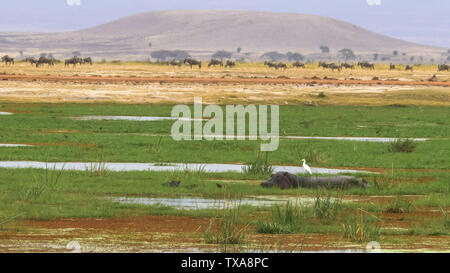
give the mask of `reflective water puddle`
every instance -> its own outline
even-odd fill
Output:
[[[33,145],[21,144],[1,144],[0,142],[0,147],[30,147]]]
[[[398,138],[392,138],[372,137],[319,137],[299,136],[286,136],[282,138],[291,139],[307,139],[328,140],[342,140],[351,141],[370,142],[394,142],[398,140]],[[411,140],[416,141],[426,141],[430,139],[425,138],[410,138]]]
[[[294,204],[299,204],[308,206],[313,204],[315,199],[307,197],[291,197],[287,199],[263,199],[247,198],[236,200],[214,199],[210,199],[193,197],[171,198],[162,198],[140,197],[112,197],[110,200],[124,204],[158,205],[172,207],[176,209],[185,210],[212,209],[220,209],[234,207],[245,205],[257,207],[269,207],[275,205],[282,205],[289,201]]]
[[[102,169],[105,169],[109,171],[116,171],[120,172],[125,171],[198,171],[217,173],[228,172],[242,172],[245,165],[235,164],[207,164],[191,163],[187,164],[177,163],[117,163],[103,162],[99,163],[91,162],[87,163],[83,162],[47,162],[25,161],[0,161],[0,167],[7,168],[28,168],[45,169],[68,170],[84,171],[90,169],[97,164],[101,164]],[[313,174],[328,174],[330,175],[346,173],[370,173],[365,171],[336,169],[318,168],[311,167]],[[307,173],[302,167],[292,166],[274,166],[274,172],[287,172],[301,174]]]

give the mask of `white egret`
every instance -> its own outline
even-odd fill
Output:
[[[307,173],[312,174],[312,172],[310,168],[306,163],[306,160],[304,159],[300,160],[303,162],[302,166]]]

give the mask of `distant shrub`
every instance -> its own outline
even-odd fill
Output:
[[[388,213],[407,213],[412,212],[415,208],[414,203],[406,199],[403,199],[399,197],[398,196],[395,200],[387,204],[384,211]]]
[[[412,139],[406,138],[404,139],[400,138],[390,144],[388,148],[388,151],[391,152],[400,152],[409,153],[413,152],[417,145]]]
[[[151,52],[150,56],[153,58],[163,61],[164,61],[169,58],[170,59],[184,60],[185,59],[190,57],[190,55],[188,52],[180,50],[157,50],[159,51],[155,51]]]
[[[303,61],[305,58],[305,56],[299,53],[295,52],[296,53],[288,52],[286,55],[288,59],[288,61]]]
[[[327,46],[322,45],[321,47],[320,45],[320,49],[322,53],[328,54],[330,51],[329,47]]]
[[[318,98],[326,98],[327,97],[325,93],[324,92],[320,92],[318,95]]]
[[[267,58],[271,60],[272,61],[276,61],[281,60],[287,57],[286,56],[286,55],[280,53],[275,51],[270,51],[272,52],[268,52],[262,55],[261,54],[261,58]]]
[[[222,50],[218,51],[217,51],[210,57],[213,59],[227,59],[231,58],[233,53],[231,52],[229,52]]]

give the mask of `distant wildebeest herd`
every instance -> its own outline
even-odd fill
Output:
[[[332,70],[333,71],[340,71],[344,69],[354,69],[357,67],[364,69],[375,70],[375,64],[367,62],[359,62],[356,64],[340,63],[342,64],[319,62],[318,67]],[[202,68],[202,61],[194,59],[189,57],[183,60],[185,61],[174,59],[170,61],[164,62],[167,65],[180,67],[184,64],[188,65],[192,68],[195,67]],[[47,57],[41,56],[40,58],[28,57],[22,61],[28,62],[32,65],[37,67],[37,68],[44,64],[48,64],[48,67],[54,66],[56,60],[52,57]],[[88,64],[92,65],[93,61],[91,57],[82,58],[82,57],[75,56],[65,60],[63,65],[66,67],[72,65],[74,68],[78,63],[79,65]],[[207,67],[214,67],[218,66],[228,68],[232,68],[236,66],[236,62],[231,60],[226,61],[215,59],[211,59]],[[265,61],[264,65],[270,68],[285,70],[289,68],[289,64],[281,62]],[[15,65],[14,58],[6,55],[1,58],[1,62],[5,63],[6,66]],[[441,64],[437,67],[439,72],[444,71],[450,71],[450,66],[446,64]],[[298,61],[292,63],[292,68],[306,68],[306,64]],[[412,65],[404,65],[404,71],[414,71],[414,66]],[[389,66],[389,70],[396,70],[399,66],[391,63]]]
[[[195,65],[196,66],[200,69],[202,68],[202,61],[191,58],[187,58],[182,61],[175,59],[162,63],[164,64],[172,66],[176,66],[180,67],[184,64],[185,64],[189,65],[192,69]],[[222,60],[212,59],[211,60],[208,65],[208,67],[214,66],[212,67],[214,67],[218,66],[227,68],[231,68],[235,66],[236,64],[234,61],[228,60],[224,63]]]
[[[38,59],[34,57],[28,57],[24,59],[24,61],[29,63],[37,68],[42,65],[47,63],[48,67],[54,66],[54,65],[56,61],[53,57],[46,57],[42,56],[38,58]],[[73,57],[74,58],[66,59],[64,63],[66,68],[69,65],[84,64],[86,63],[93,64],[91,57],[83,58],[75,56]],[[12,58],[7,55],[6,55],[1,58],[2,63],[3,61],[7,65],[13,65],[14,63],[14,58]]]

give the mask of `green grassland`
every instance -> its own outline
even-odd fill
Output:
[[[191,163],[244,163],[254,160],[260,147],[260,141],[175,141],[169,136],[173,121],[153,121],[149,122],[129,121],[85,121],[70,119],[75,116],[98,115],[170,116],[171,106],[120,105],[110,104],[99,105],[85,104],[49,105],[34,104],[26,105],[2,104],[0,108],[20,112],[14,115],[1,117],[0,130],[0,143],[35,143],[39,146],[22,148],[0,148],[0,160],[80,161],[92,162],[101,160],[115,162],[168,162]],[[390,106],[382,107],[326,106],[318,107],[296,106],[282,106],[280,110],[280,136],[331,136],[396,137],[425,137],[433,140],[418,143],[413,153],[393,153],[388,151],[389,143],[357,142],[330,140],[304,140],[280,139],[280,145],[278,150],[270,154],[270,161],[274,164],[297,165],[302,156],[308,153],[317,153],[321,159],[310,163],[316,167],[367,167],[388,168],[447,169],[450,164],[448,153],[450,149],[450,122],[446,117],[450,116],[449,107],[408,107]]]
[[[404,201],[384,204],[357,202],[340,204],[333,215],[334,208],[317,206],[301,208],[301,212],[292,210],[288,205],[281,208],[259,208],[243,206],[240,211],[239,223],[252,223],[260,233],[337,233],[346,227],[344,234],[353,240],[366,240],[351,232],[357,221],[350,217],[362,210],[372,213],[387,211],[406,211],[419,208],[448,209],[450,200],[450,140],[450,109],[445,107],[417,107],[396,105],[379,107],[335,106],[310,107],[306,106],[280,106],[280,135],[322,136],[400,137],[404,138],[419,137],[433,138],[426,142],[417,142],[414,151],[407,153],[389,151],[389,143],[358,142],[329,140],[297,140],[281,139],[279,149],[269,154],[270,164],[298,165],[301,158],[308,157],[310,167],[348,167],[383,168],[384,172],[377,174],[357,173],[371,184],[369,189],[350,189],[343,192],[347,196],[392,196],[417,195],[410,203]],[[0,143],[34,143],[33,147],[0,148],[0,161],[23,160],[58,162],[155,162],[200,163],[248,163],[256,159],[260,145],[260,141],[174,141],[169,135],[173,121],[138,122],[134,121],[80,121],[70,117],[94,115],[169,116],[173,107],[166,105],[74,104],[13,104],[1,103],[0,111],[12,111],[14,115],[0,116]],[[107,199],[112,196],[178,197],[195,196],[218,199],[229,198],[238,199],[247,196],[279,195],[324,198],[328,195],[337,196],[343,193],[337,190],[321,191],[307,189],[283,190],[261,188],[258,183],[267,179],[268,175],[241,173],[207,173],[200,171],[146,172],[112,172],[107,170],[55,171],[50,168],[46,170],[20,169],[0,169],[0,222],[10,219],[51,219],[63,217],[104,217],[154,214],[169,215],[191,215],[205,217],[216,217],[218,212],[214,210],[185,211],[167,207],[115,203]],[[443,221],[425,222],[409,219],[415,224],[406,234],[448,235],[448,219],[446,215]],[[180,188],[169,188],[162,185],[167,180],[182,180]],[[380,234],[368,219],[367,226],[375,238]],[[216,182],[225,186],[218,189]]]

